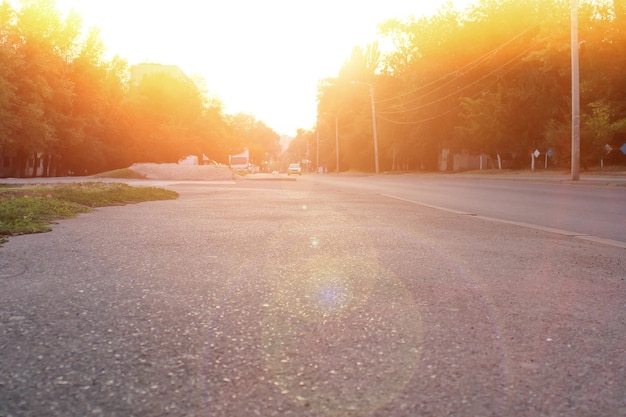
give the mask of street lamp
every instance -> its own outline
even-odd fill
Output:
[[[350,84],[363,84],[369,86],[370,97],[371,101],[372,120],[373,128],[374,149],[375,165],[375,170],[376,174],[379,174],[379,168],[378,145],[377,135],[376,118],[375,105],[374,92],[374,88],[372,84],[364,82],[358,81],[351,81]]]

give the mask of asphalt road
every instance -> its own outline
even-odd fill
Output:
[[[0,250],[0,416],[595,416],[626,416],[626,259],[623,249],[567,236],[429,208],[372,192],[313,181],[171,184],[182,196],[177,200],[105,208],[58,224],[51,233],[11,238]]]
[[[492,179],[489,175],[478,176],[438,175],[390,175],[359,177],[316,176],[306,177],[310,180],[377,193],[420,204],[465,214],[552,230],[559,233],[586,239],[597,239],[609,241],[619,247],[626,248],[626,177],[603,178],[598,177],[577,183],[551,177],[526,177],[522,180],[499,175]]]

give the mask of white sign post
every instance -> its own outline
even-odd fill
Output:
[[[531,155],[531,171],[534,172],[535,168],[535,159],[539,157],[541,153],[537,150],[535,150]]]

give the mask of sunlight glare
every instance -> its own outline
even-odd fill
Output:
[[[57,6],[64,14],[73,9],[83,17],[84,28],[98,26],[109,56],[118,55],[127,59],[131,65],[146,62],[177,65],[189,75],[198,74],[205,78],[210,94],[223,100],[227,113],[243,112],[253,114],[280,134],[294,135],[298,128],[310,128],[315,124],[317,83],[321,79],[335,76],[355,46],[365,46],[377,38],[377,24],[391,18],[430,15],[447,1],[415,2],[404,0],[391,0],[381,3],[324,0],[295,2],[283,0],[270,0],[263,2],[248,0],[203,3],[194,0],[164,1],[157,2],[144,0],[129,1],[88,2],[81,0],[57,0]],[[465,9],[471,0],[458,0],[451,2],[459,9]]]

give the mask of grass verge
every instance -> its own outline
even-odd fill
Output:
[[[145,179],[145,176],[131,169],[127,168],[122,168],[124,169],[119,169],[115,170],[93,175],[93,177],[98,178],[109,178],[132,179]]]
[[[116,183],[82,183],[39,185],[16,185],[0,184],[0,243],[5,242],[8,237],[17,235],[46,232],[51,230],[50,224],[57,220],[72,217],[80,213],[89,212],[92,208],[108,206],[114,206],[149,201],[175,199],[179,196],[173,191],[152,187],[132,187],[126,184]]]

